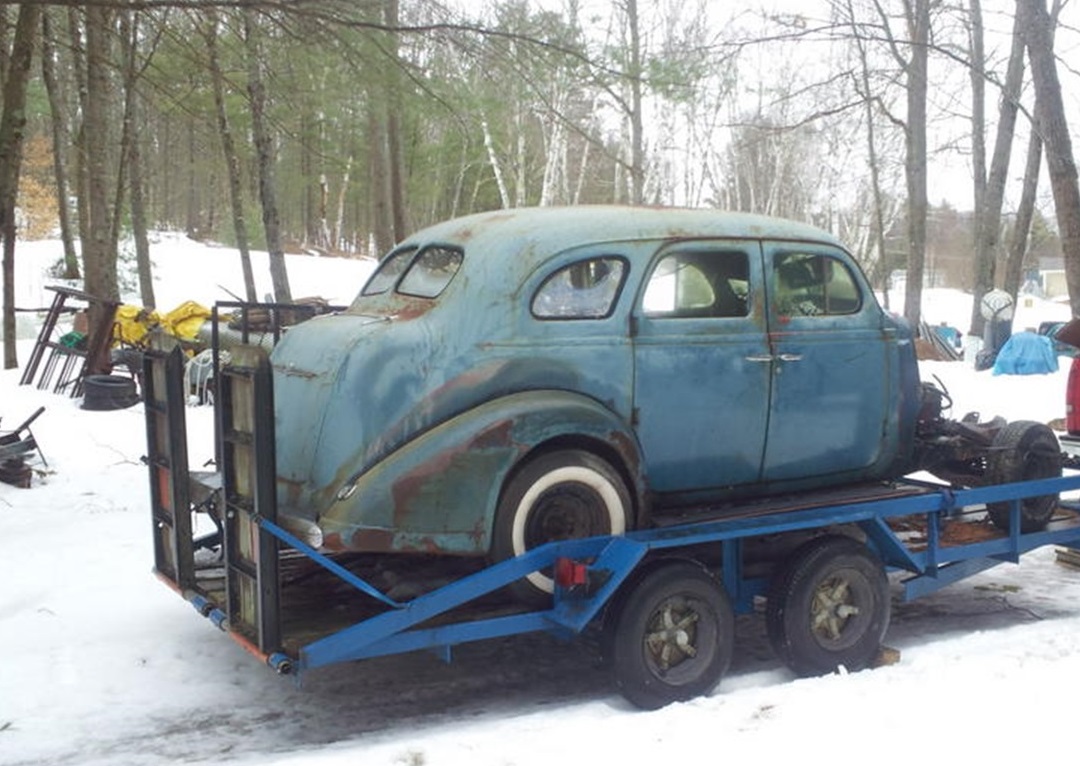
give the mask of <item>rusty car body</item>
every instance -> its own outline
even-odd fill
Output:
[[[919,386],[911,335],[905,323],[882,310],[859,267],[837,239],[815,227],[771,218],[715,211],[583,206],[497,211],[456,219],[417,232],[388,253],[347,311],[292,327],[273,352],[279,513],[289,526],[322,550],[430,553],[507,558],[550,539],[617,533],[646,525],[657,509],[897,476],[910,468]],[[531,586],[550,591],[550,580],[537,572]]]

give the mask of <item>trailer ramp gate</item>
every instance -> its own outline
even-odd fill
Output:
[[[437,651],[448,659],[454,644],[539,631],[573,636],[585,630],[648,559],[689,556],[688,551],[712,550],[719,563],[718,574],[737,613],[747,613],[767,590],[768,577],[747,564],[745,547],[760,537],[856,526],[889,569],[911,573],[903,583],[903,598],[911,600],[1045,545],[1080,547],[1080,511],[1062,505],[1043,532],[1020,533],[1020,499],[1080,490],[1080,472],[1053,479],[968,489],[912,481],[881,489],[881,496],[830,504],[811,497],[803,509],[757,503],[744,513],[635,531],[620,537],[601,537],[550,543],[514,559],[485,567],[478,565],[450,583],[405,601],[386,596],[351,558],[316,551],[278,524],[276,513],[272,387],[268,360],[263,350],[247,346],[222,368],[217,409],[222,502],[217,513],[225,535],[218,567],[196,566],[192,541],[190,475],[186,463],[184,403],[178,354],[146,356],[147,419],[156,573],[224,631],[280,673],[302,672],[337,663],[423,649]],[[497,596],[505,586],[535,570],[559,566],[574,573],[570,587],[558,587],[551,609],[525,612]],[[990,502],[1011,504],[1010,532],[987,532],[977,540],[958,543],[949,539],[946,531]],[[300,588],[318,579],[333,583],[328,597]],[[322,619],[336,613],[336,623]]]

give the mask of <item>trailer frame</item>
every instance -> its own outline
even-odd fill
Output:
[[[811,537],[825,533],[856,538],[891,572],[904,572],[899,596],[907,602],[1046,545],[1080,548],[1080,512],[1075,504],[1060,503],[1049,525],[1039,532],[1021,532],[1021,501],[1025,498],[1080,491],[1080,472],[1057,478],[967,489],[909,479],[838,497],[827,493],[752,502],[713,518],[668,523],[615,536],[551,542],[512,559],[478,569],[411,599],[394,598],[339,557],[322,553],[277,520],[271,366],[264,349],[240,347],[220,372],[217,407],[219,473],[211,476],[191,474],[187,460],[181,351],[146,353],[144,379],[156,574],[199,612],[276,672],[299,675],[333,664],[419,650],[433,651],[449,661],[455,645],[533,632],[575,637],[594,624],[610,625],[620,599],[654,569],[676,562],[707,563],[735,613],[749,613],[769,591],[772,575],[747,559],[748,547],[765,538]],[[364,617],[308,635],[292,636],[285,625],[292,617],[284,590],[321,574],[336,582],[338,603],[363,603]],[[551,567],[555,573],[556,593],[549,608],[529,610],[487,605],[510,584],[532,572]],[[1009,532],[989,532],[979,519],[987,502],[1010,504]],[[207,510],[221,529],[201,538],[194,536],[190,512]],[[948,534],[958,523],[983,531],[976,540],[956,543]],[[200,566],[196,551],[217,548],[221,560]],[[627,696],[647,707],[667,700],[638,692]],[[286,583],[282,570],[298,565],[303,573]]]

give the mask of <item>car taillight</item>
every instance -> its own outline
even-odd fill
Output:
[[[1068,378],[1066,396],[1066,430],[1072,435],[1080,435],[1080,357],[1074,357],[1071,364]]]

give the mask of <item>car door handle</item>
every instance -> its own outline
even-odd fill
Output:
[[[803,358],[802,354],[781,354],[777,357],[780,361],[789,362],[801,361]]]
[[[753,355],[745,357],[746,361],[752,362],[767,363],[771,363],[775,358],[771,355]]]

